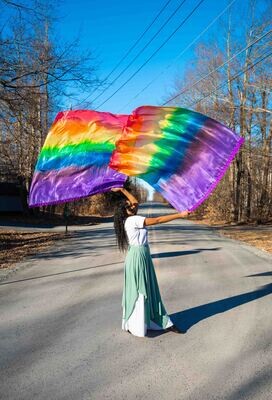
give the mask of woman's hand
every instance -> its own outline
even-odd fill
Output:
[[[188,211],[184,211],[180,213],[178,214],[180,214],[180,218],[185,218],[191,213]]]
[[[111,188],[111,191],[116,192],[121,191],[124,189],[122,188]]]

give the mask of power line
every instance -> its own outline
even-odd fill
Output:
[[[128,50],[121,59],[110,72],[102,82],[100,86],[108,80],[108,79],[128,56],[141,40],[154,24],[172,0],[168,0],[163,6],[160,10],[159,12],[149,25],[148,25],[144,31],[140,36]],[[81,104],[87,100],[97,91],[99,87],[98,87],[90,94],[83,100],[78,104]]]
[[[223,9],[207,26],[200,34],[196,36],[194,40],[190,42],[188,46],[180,52],[176,58],[170,63],[169,63],[167,67],[162,71],[153,79],[127,103],[117,112],[120,112],[129,105],[132,101],[136,99],[147,89],[155,82],[157,81],[159,77],[163,75],[173,64],[177,62],[177,61],[185,52],[191,48],[193,44],[195,44],[202,35],[223,15],[232,5],[237,0],[233,0],[228,4],[229,5]]]
[[[97,109],[103,105],[109,100],[118,92],[141,71],[144,66],[158,53],[161,49],[175,34],[185,23],[191,16],[200,6],[205,0],[200,0],[190,13],[183,20],[178,26],[168,37],[151,55],[126,81],[110,96],[97,107],[95,108]]]
[[[272,111],[264,109],[256,108],[244,105],[233,105],[233,107],[228,106],[227,105],[225,110],[224,108],[224,111],[232,109],[236,109],[243,108],[243,109],[248,111],[252,111],[254,116],[258,112],[265,112],[272,113]],[[213,107],[209,105],[209,110],[211,109],[214,111],[218,112],[222,112],[223,110],[217,107]],[[218,97],[216,98],[221,101],[231,103],[231,101],[230,100]],[[260,120],[250,127],[252,129],[260,125]],[[268,56],[270,55],[269,53]]]
[[[272,55],[272,52],[268,53],[270,54],[267,54],[259,60],[246,68],[242,70],[229,80],[230,82],[242,75],[244,73],[251,69],[258,64],[263,61],[267,58]],[[204,96],[200,99],[190,104],[189,105],[188,107],[194,106],[196,104],[205,99],[213,94],[218,90],[225,86],[228,82],[228,80],[222,84],[218,86],[215,90]]]
[[[246,110],[250,110],[254,112],[255,113],[259,112],[262,113],[268,113],[272,114],[272,110],[271,112],[270,110],[258,107],[253,107],[245,105],[243,105],[243,108]],[[241,107],[241,105],[237,105],[234,104],[226,107],[228,107],[228,109],[237,109]],[[232,104],[232,103],[229,99],[225,98],[216,98],[219,100],[223,102],[229,103]]]
[[[272,87],[271,89],[269,88],[265,88],[257,85],[251,84],[246,84],[246,86],[249,86],[254,87],[260,90],[261,91],[270,92],[272,91]]]
[[[185,2],[187,0],[182,0],[178,6],[168,18],[165,22],[152,37],[147,43],[136,55],[130,62],[117,76],[100,94],[93,99],[93,103],[94,102],[106,92],[110,87],[114,85],[114,84],[128,69],[152,42],[159,34],[163,29],[175,15],[179,10]]]
[[[267,32],[257,39],[252,42],[241,50],[236,53],[231,57],[203,77],[198,80],[192,84],[187,86],[180,92],[174,96],[172,97],[164,103],[161,105],[165,105],[174,100],[178,97],[194,87],[196,85],[204,80],[234,59],[239,55],[268,35],[272,32],[272,28],[271,30]]]
[[[200,99],[192,103],[190,103],[188,107],[190,107],[198,103],[206,98],[212,96],[210,95],[215,94],[215,92],[223,87],[229,82],[231,82],[240,76],[244,73],[251,69],[267,58],[271,55],[272,55],[272,52],[271,52],[267,54],[262,58],[256,62],[247,67],[248,68],[243,69],[240,71],[233,77],[228,81],[228,80],[226,81],[222,84],[218,86],[215,90],[204,96]]]
[[[106,80],[112,75],[119,66],[127,57],[140,41],[153,25],[159,17],[167,7],[168,5],[172,0],[168,0],[164,5],[156,16],[153,20],[148,26],[142,34],[130,48],[127,52],[122,58],[119,62],[107,76],[105,79]]]

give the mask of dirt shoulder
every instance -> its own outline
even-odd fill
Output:
[[[4,270],[10,270],[17,263],[25,260],[26,257],[36,254],[53,245],[56,241],[64,239],[72,235],[72,230],[66,234],[64,227],[62,232],[55,231],[53,232],[43,230],[61,226],[65,227],[66,220],[60,215],[44,215],[35,216],[13,215],[0,215],[0,270],[4,275]],[[83,225],[96,225],[105,222],[112,221],[113,216],[103,216],[96,215],[92,216],[70,216],[68,219],[68,226]]]
[[[209,220],[195,220],[194,222],[207,225],[220,234],[235,240],[239,240],[260,249],[272,254],[272,224],[270,223],[263,225],[250,224],[236,225],[232,225],[224,223],[215,223]]]
[[[0,269],[11,269],[14,264],[23,260],[28,256],[34,255],[42,251],[53,244],[55,241],[63,239],[70,236],[62,232],[30,232],[18,231],[10,229],[0,229]]]

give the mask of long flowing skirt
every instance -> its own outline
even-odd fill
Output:
[[[149,245],[144,245],[134,246],[130,245],[128,251],[125,261],[124,278],[122,304],[123,311],[122,324],[122,329],[130,331],[133,335],[142,337],[147,335],[147,329],[156,330],[165,329],[173,325],[171,320],[166,311],[162,301],[152,259],[150,253]]]

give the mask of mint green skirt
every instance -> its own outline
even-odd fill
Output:
[[[130,245],[125,260],[124,278],[123,289],[122,305],[123,311],[123,321],[128,321],[133,311],[139,295],[140,293],[144,296],[145,321],[148,330],[153,322],[163,329],[167,328],[172,323],[166,311],[162,301],[151,255],[150,250],[148,245],[144,245],[134,246]]]

